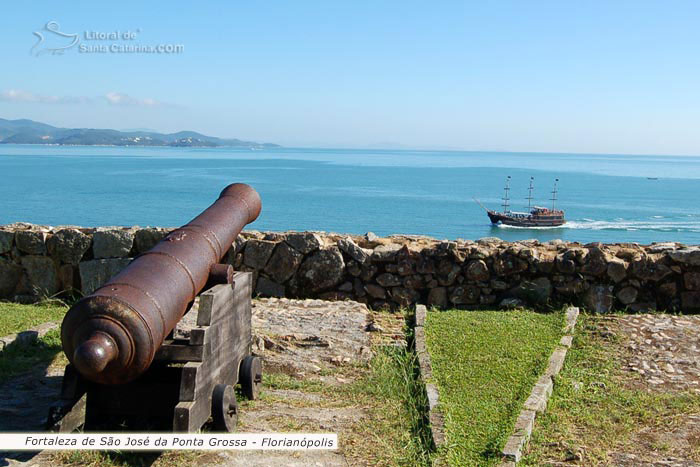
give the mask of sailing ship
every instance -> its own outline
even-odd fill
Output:
[[[499,212],[487,209],[481,203],[476,200],[479,205],[485,209],[489,218],[494,225],[500,224],[518,227],[557,227],[565,224],[564,211],[555,209],[557,197],[557,185],[559,178],[555,179],[554,188],[552,192],[552,205],[551,209],[544,207],[532,205],[533,195],[532,197],[534,177],[530,177],[530,183],[528,193],[528,212],[518,212],[510,210],[509,197],[511,176],[508,176],[504,190],[503,205],[503,211]]]

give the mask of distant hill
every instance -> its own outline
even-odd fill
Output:
[[[258,149],[280,147],[276,144],[251,142],[235,139],[225,139],[208,136],[192,131],[182,131],[170,134],[164,134],[148,131],[121,131],[106,129],[96,129],[80,128],[76,129],[60,128],[26,119],[16,120],[8,120],[0,118],[0,144],[43,144],[66,145],[100,145],[123,146],[160,146],[183,147],[229,147],[252,148]]]

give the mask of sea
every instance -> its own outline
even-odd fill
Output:
[[[700,156],[535,153],[281,148],[260,150],[221,148],[101,147],[21,145],[0,145],[0,224],[27,222],[48,225],[109,226],[180,226],[211,204],[226,185],[235,182],[246,182],[260,193],[263,206],[261,216],[247,228],[264,231],[308,230],[360,234],[371,231],[380,236],[395,234],[425,235],[441,239],[477,239],[490,236],[512,241],[528,239],[588,242],[636,242],[644,244],[669,241],[700,245]],[[565,210],[568,222],[560,228],[521,228],[493,226],[475,199],[488,208],[500,209],[506,177],[511,176],[511,210],[526,211],[529,179],[534,176],[533,204],[549,207],[554,180],[559,179],[556,207]]]

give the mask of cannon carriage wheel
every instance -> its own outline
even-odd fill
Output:
[[[246,356],[240,364],[239,379],[243,393],[249,400],[253,400],[257,399],[262,383],[262,362],[260,358],[252,355]]]
[[[234,432],[238,421],[238,404],[233,386],[225,384],[219,384],[215,386],[212,396],[212,406],[211,411],[214,427],[217,431]]]

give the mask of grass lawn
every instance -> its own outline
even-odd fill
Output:
[[[555,388],[546,413],[538,417],[530,444],[523,460],[522,465],[544,465],[569,461],[585,465],[613,465],[617,463],[611,453],[630,453],[634,454],[657,453],[659,458],[680,455],[700,463],[700,439],[692,432],[688,438],[691,449],[675,446],[678,436],[676,431],[691,414],[700,414],[700,396],[687,392],[674,392],[648,391],[646,387],[638,383],[638,376],[621,368],[621,358],[627,350],[618,336],[602,332],[604,317],[592,315],[580,315],[572,348],[569,352],[563,369],[555,381]]]
[[[52,330],[32,344],[21,346],[12,346],[0,352],[0,381],[4,381],[13,376],[28,370],[38,365],[50,363],[54,360],[63,358],[62,349],[59,330]],[[0,302],[0,336],[19,332],[48,321],[60,321],[67,310],[66,306],[50,302],[36,305],[23,305],[4,302]]]
[[[52,321],[60,322],[65,314],[68,308],[64,305],[57,302],[47,302],[35,305],[27,305],[5,302],[0,302],[0,337],[17,332],[26,330],[42,323]]]
[[[428,313],[426,327],[427,346],[431,357],[435,381],[440,391],[440,406],[445,418],[446,445],[439,454],[439,462],[455,466],[496,465],[500,460],[500,451],[511,433],[518,415],[535,382],[546,367],[547,362],[561,335],[564,324],[564,313],[543,314],[521,311],[447,311]]]

